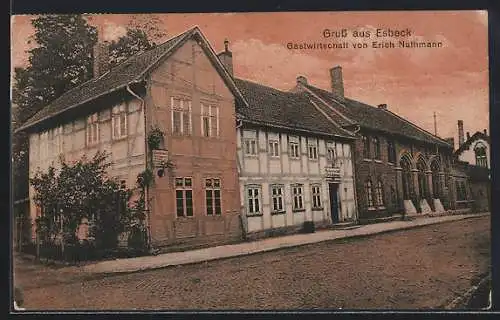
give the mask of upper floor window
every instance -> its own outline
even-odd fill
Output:
[[[112,135],[113,139],[119,139],[124,137],[127,136],[127,113],[126,106],[124,105],[120,105],[112,108]]]
[[[201,104],[202,108],[202,132],[203,136],[208,137],[214,137],[219,136],[219,109],[217,106],[205,104]]]
[[[333,146],[327,148],[327,160],[331,162],[334,161],[335,157],[335,151]]]
[[[396,163],[396,157],[395,146],[393,141],[388,141],[387,145],[388,161],[388,162],[392,163]]]
[[[178,217],[188,216],[193,216],[193,197],[192,182],[192,178],[186,177],[175,178],[176,198],[176,212]]]
[[[300,153],[299,144],[298,142],[291,142],[289,143],[290,151],[290,157],[293,158],[298,158],[300,157]]]
[[[260,197],[260,190],[261,190],[260,186],[256,185],[246,186],[247,196],[247,215],[258,215],[261,213],[260,202],[261,204]]]
[[[245,139],[244,142],[244,151],[246,155],[256,155],[257,153],[257,143],[256,139]]]
[[[316,143],[312,144],[309,144],[308,147],[308,155],[309,159],[316,160],[318,159],[317,147]]]
[[[320,185],[313,185],[311,186],[312,200],[312,209],[320,209],[322,208],[321,189]]]
[[[86,137],[87,145],[91,145],[95,144],[99,142],[99,122],[98,113],[95,113],[87,117],[86,133]]]
[[[293,201],[292,203],[294,212],[295,211],[300,211],[304,210],[303,191],[303,185],[301,184],[295,184],[297,185],[292,185],[292,196]]]
[[[279,157],[279,141],[275,140],[270,140],[269,143],[269,153],[271,157]]]
[[[373,137],[372,141],[373,141],[374,158],[378,160],[382,159],[381,158],[380,145],[380,139],[377,137]]]
[[[283,185],[272,185],[271,188],[272,208],[272,212],[277,213],[275,212],[280,212],[284,211],[284,204],[283,197],[284,189]]]
[[[362,137],[363,145],[363,157],[366,159],[370,159],[370,145],[368,136],[364,136]]]
[[[479,166],[484,167],[488,167],[487,155],[486,150],[486,146],[482,143],[478,143],[475,147],[474,149],[476,161],[476,165]]]
[[[209,178],[205,180],[206,198],[206,211],[207,215],[221,215],[221,184],[220,179],[216,178]]]
[[[177,135],[191,135],[191,101],[186,99],[172,98],[172,132]]]

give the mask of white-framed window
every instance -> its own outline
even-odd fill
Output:
[[[384,199],[383,184],[381,180],[378,180],[376,187],[376,194],[377,200],[376,198],[377,204],[378,206],[383,207],[385,206],[384,201]]]
[[[245,139],[244,142],[244,151],[246,155],[256,155],[257,153],[257,143],[256,139]]]
[[[192,182],[192,178],[188,177],[175,177],[176,199],[176,213],[178,217],[189,217],[193,216],[193,197]]]
[[[372,184],[371,180],[367,180],[365,183],[365,194],[368,208],[373,208],[374,206],[373,191]]]
[[[284,208],[284,202],[283,198],[284,194],[284,186],[282,185],[271,185],[271,199],[272,203],[271,205],[271,209],[273,213],[276,213],[285,211]]]
[[[293,158],[299,158],[300,156],[300,152],[299,143],[297,142],[291,142],[289,143],[290,153],[290,157]]]
[[[86,137],[87,145],[91,145],[96,144],[99,142],[99,120],[98,113],[95,113],[87,117],[86,132]]]
[[[312,209],[320,209],[322,208],[322,204],[321,187],[319,184],[314,184],[311,186],[312,200]]]
[[[329,146],[328,148],[327,146],[327,160],[331,162],[333,162],[335,159],[335,150],[333,146]]]
[[[309,159],[313,160],[317,160],[318,158],[317,147],[316,143],[312,143],[308,145],[308,155]]]
[[[277,140],[269,140],[269,153],[271,157],[279,157],[279,141]]]
[[[128,131],[127,114],[127,110],[126,105],[121,105],[112,107],[112,139],[119,139],[127,136]]]
[[[205,191],[206,215],[221,215],[222,210],[221,209],[221,182],[219,178],[206,178],[205,181]]]
[[[303,191],[303,185],[301,184],[295,184],[291,186],[292,192],[292,200],[293,198],[292,207],[293,211],[300,211],[304,210]]]
[[[261,187],[258,185],[248,185],[247,187],[246,185],[247,211],[247,215],[260,215],[261,213],[261,205],[260,207],[261,201]]]
[[[171,99],[172,111],[172,130],[173,134],[178,135],[191,135],[191,102],[190,100],[172,97]]]
[[[218,106],[201,103],[202,113],[201,120],[202,132],[203,136],[208,137],[215,137],[219,136],[219,110]]]

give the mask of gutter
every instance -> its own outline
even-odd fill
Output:
[[[148,168],[148,156],[147,158],[148,150],[147,135],[146,124],[146,120],[145,100],[136,93],[130,88],[130,84],[127,84],[126,88],[129,93],[141,101],[141,108],[143,113],[144,121],[144,136],[145,150],[144,154],[145,166],[145,170],[149,169]],[[147,185],[144,191],[145,203],[144,205],[146,213],[147,223],[146,221],[147,233],[147,243],[148,249],[151,249],[151,229],[150,222],[149,197],[149,188]],[[136,79],[133,83],[140,83]]]

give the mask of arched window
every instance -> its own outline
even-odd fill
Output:
[[[380,179],[377,183],[376,188],[376,199],[378,206],[382,207],[386,206],[384,204],[384,199],[383,184],[381,180]]]
[[[372,184],[371,180],[367,180],[365,183],[365,191],[367,203],[368,208],[369,207],[374,207],[374,202],[373,195]]]
[[[393,141],[388,141],[387,144],[388,162],[392,163],[396,163],[396,157],[395,146]]]
[[[370,147],[369,138],[367,136],[363,136],[362,138],[363,144],[363,157],[366,159],[370,159]]]
[[[486,147],[483,143],[479,142],[475,147],[474,149],[476,161],[476,164],[477,166],[486,167],[488,166],[487,160]]]
[[[373,137],[372,142],[373,140],[374,157],[374,158],[379,160],[381,159],[380,146],[380,141],[378,137]]]

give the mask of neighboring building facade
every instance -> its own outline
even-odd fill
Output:
[[[285,92],[245,80],[235,79],[236,83],[249,105],[238,109],[241,121],[237,131],[240,189],[242,212],[248,237],[271,234],[275,232],[295,230],[302,228],[305,221],[311,221],[319,227],[344,222],[357,222],[357,210],[354,186],[354,174],[352,156],[352,146],[355,138],[353,134],[333,124],[314,104],[309,94]]]
[[[458,164],[466,174],[468,187],[466,189],[472,202],[472,208],[476,211],[489,211],[491,202],[490,155],[490,138],[485,128],[483,132],[476,132],[471,136],[467,131],[465,140],[463,133],[463,121],[459,120],[458,124],[459,140],[459,147],[455,152],[455,156]],[[458,191],[464,194],[463,185]],[[457,197],[463,198],[463,194],[457,194]]]
[[[98,44],[95,54],[95,78],[69,91],[27,121],[20,129],[30,132],[30,177],[37,169],[46,170],[62,154],[68,161],[80,159],[83,154],[91,158],[98,149],[111,153],[112,166],[108,175],[117,177],[130,188],[134,188],[138,174],[147,169],[153,170],[156,179],[145,197],[151,200],[147,202],[149,237],[153,246],[166,246],[185,247],[229,242],[241,239],[240,205],[236,153],[235,104],[246,104],[230,76],[199,29],[195,27],[150,50],[134,56],[110,70],[106,69],[106,47]],[[168,156],[160,164],[152,156],[153,152],[148,145],[148,136],[153,128],[158,128],[165,134],[159,150]],[[31,216],[33,221],[40,213],[31,200]],[[166,160],[172,166],[165,175],[158,173],[164,169]]]
[[[322,102],[319,106],[334,120],[344,128],[358,133],[362,137],[356,141],[353,154],[355,163],[356,187],[359,211],[359,217],[361,221],[385,217],[404,212],[408,214],[438,212],[453,208],[455,204],[451,202],[453,179],[451,164],[453,147],[446,141],[426,131],[388,110],[386,104],[375,107],[345,97],[341,67],[335,67],[330,70],[332,87],[331,91],[322,90],[305,82],[298,82],[296,87],[291,90],[295,92],[308,92]]]

